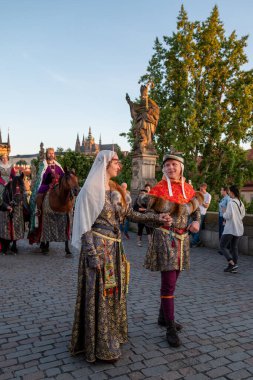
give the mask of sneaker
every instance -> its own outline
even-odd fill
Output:
[[[224,272],[232,272],[236,270],[235,265],[229,264],[228,265],[225,269],[224,267]]]
[[[139,241],[137,242],[137,246],[142,247],[142,243],[143,242]]]
[[[234,266],[234,269],[238,269],[238,265],[236,263]]]
[[[125,238],[129,240],[130,238],[129,234],[128,233],[124,233],[124,236],[127,237]]]

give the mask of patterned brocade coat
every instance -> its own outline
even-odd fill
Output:
[[[85,359],[89,362],[94,362],[96,358],[104,360],[110,360],[119,358],[121,354],[120,349],[120,344],[127,342],[127,310],[126,303],[127,281],[127,269],[126,260],[120,238],[120,232],[119,225],[122,214],[116,210],[113,204],[110,191],[106,191],[105,202],[104,207],[94,224],[91,231],[86,232],[82,237],[82,244],[79,262],[78,279],[78,290],[70,348],[70,352],[74,355],[80,353],[84,354]],[[159,216],[152,213],[142,214],[136,212],[129,208],[125,212],[125,216],[134,221],[139,222],[152,221],[157,223]],[[100,262],[101,270],[94,269]]]
[[[164,213],[166,209],[166,202],[168,201],[180,204],[180,212],[176,212],[173,216],[173,223],[171,229],[161,228],[155,228],[152,237],[152,241],[149,245],[145,260],[144,267],[152,271],[167,271],[189,269],[190,265],[190,238],[187,230],[187,226],[189,223],[189,219],[200,222],[200,211],[198,207],[193,213],[189,213],[188,203],[195,197],[195,192],[190,184],[185,183],[185,188],[186,200],[183,196],[181,182],[177,181],[171,183],[173,196],[169,196],[168,191],[167,180],[162,180],[148,193],[164,199],[164,210],[159,210]]]
[[[66,213],[53,211],[50,206],[49,201],[49,193],[48,191],[43,202],[42,225],[42,229],[41,234],[40,241],[45,242],[64,242],[69,240],[70,231],[69,230],[69,223],[70,215]]]
[[[23,212],[23,202],[20,197],[15,195],[16,206],[13,208],[13,212],[11,214],[7,211],[0,211],[0,238],[2,239],[11,241],[16,240],[22,239],[24,238],[25,226]]]

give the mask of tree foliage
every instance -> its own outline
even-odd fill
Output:
[[[132,155],[130,154],[124,156],[121,151],[117,151],[117,153],[122,164],[122,169],[118,176],[114,179],[120,184],[126,182],[128,186],[128,189],[130,189],[132,174]]]
[[[17,161],[16,164],[16,165],[20,165],[18,166],[23,165],[27,165],[28,164],[27,161],[20,159],[22,160]]]
[[[241,143],[251,142],[253,135],[253,101],[253,70],[243,70],[243,65],[248,61],[245,52],[247,36],[238,38],[234,30],[230,35],[226,36],[223,24],[219,18],[218,7],[214,7],[209,17],[203,22],[190,22],[183,5],[178,15],[177,30],[169,37],[164,35],[162,43],[156,38],[154,45],[154,53],[149,62],[146,74],[142,76],[140,82],[153,81],[155,85],[150,95],[158,104],[161,110],[159,123],[156,133],[156,146],[160,156],[172,146],[177,150],[184,152],[188,171],[187,175],[196,185],[203,181],[207,182],[210,188],[217,190],[225,184],[235,183],[240,186],[253,176],[253,163],[246,160],[246,153],[241,147]]]
[[[69,170],[74,169],[77,175],[79,180],[79,184],[82,185],[87,177],[91,167],[94,161],[95,157],[91,156],[86,156],[81,153],[74,152],[69,149],[65,152],[60,151],[56,150],[61,154],[57,154],[57,161],[60,163],[63,168],[67,168]]]

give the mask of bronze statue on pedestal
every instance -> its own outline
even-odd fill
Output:
[[[159,118],[160,110],[156,102],[149,98],[148,93],[149,87],[154,84],[149,81],[147,85],[142,85],[140,88],[141,97],[140,102],[132,102],[128,94],[126,94],[126,99],[130,107],[130,111],[134,122],[134,126],[133,131],[135,140],[133,150],[136,153],[148,153],[155,154],[156,152],[153,142],[154,140],[154,136],[158,123]]]

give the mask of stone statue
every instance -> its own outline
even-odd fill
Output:
[[[126,94],[126,100],[130,106],[130,110],[132,118],[134,122],[134,126],[133,130],[135,141],[134,139],[134,144],[133,151],[137,153],[155,153],[155,149],[153,144],[154,136],[157,126],[159,118],[160,111],[158,106],[155,101],[154,101],[148,97],[148,91],[149,87],[152,83],[149,82],[147,85],[142,85],[140,89],[141,97],[140,102],[132,102],[128,94]]]
[[[44,145],[42,141],[40,144],[39,159],[39,161],[42,162],[45,158],[44,149]]]

